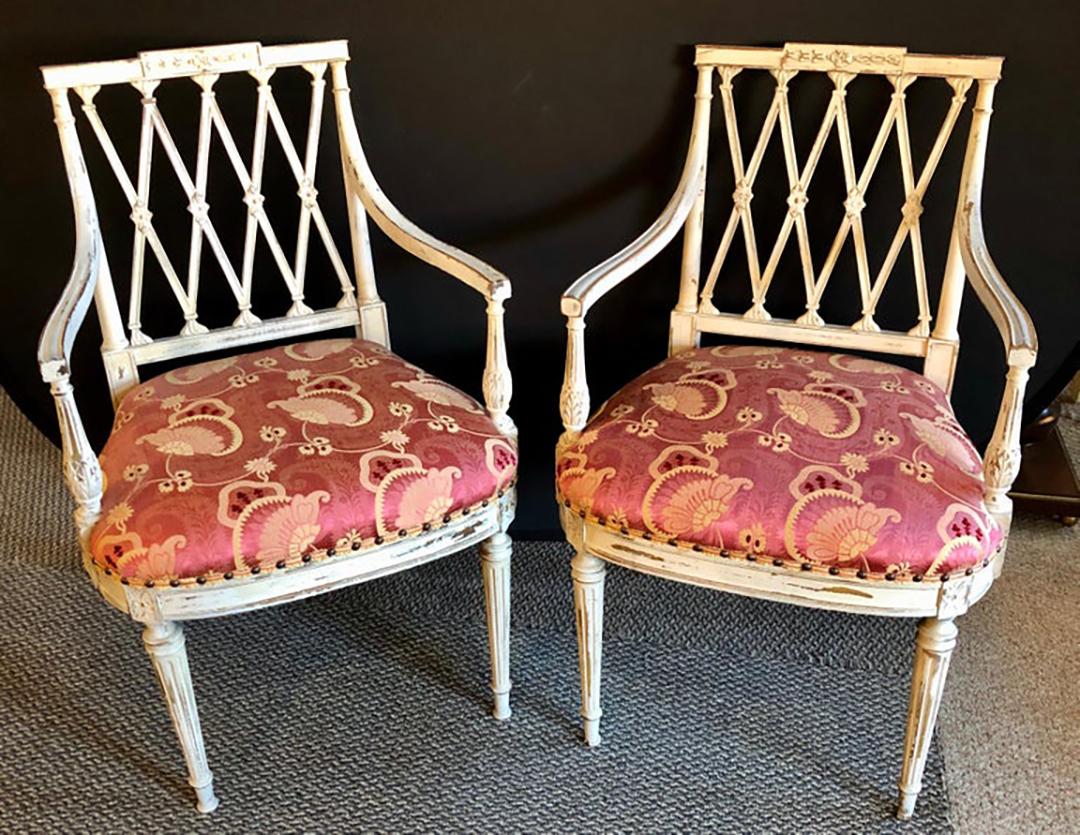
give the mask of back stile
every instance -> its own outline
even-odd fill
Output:
[[[959,347],[958,323],[966,274],[959,243],[959,230],[965,208],[980,201],[987,139],[995,79],[979,79],[965,153],[965,161],[958,194],[954,221],[942,283],[937,319],[924,364],[924,374],[950,391],[954,377]]]
[[[338,129],[340,155],[345,186],[356,287],[356,303],[361,317],[356,329],[359,336],[389,347],[389,336],[385,305],[378,296],[370,243],[370,234],[366,210],[349,174],[349,165],[347,153],[348,141],[345,133],[348,125],[355,127],[351,107],[345,59],[331,62],[332,85]]]
[[[696,309],[700,273],[707,157],[702,166],[700,187],[687,219],[684,236],[679,299],[675,310],[681,313],[693,313]],[[697,88],[695,94],[695,119],[699,131],[708,137],[712,95],[713,67],[703,67],[698,70]]]
[[[672,322],[669,343],[669,354],[694,346],[698,341],[687,317],[697,312],[697,301],[700,277],[707,159],[707,153],[702,158],[700,181],[697,194],[685,222],[679,296]],[[713,74],[713,67],[699,67],[698,72],[694,117],[695,124],[694,131],[703,136],[707,145],[711,110]]]

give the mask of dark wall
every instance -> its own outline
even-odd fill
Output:
[[[173,2],[96,0],[93,4],[42,2],[6,5],[0,57],[4,115],[0,122],[0,231],[5,275],[0,288],[5,335],[0,370],[7,390],[38,426],[55,438],[51,402],[33,363],[36,337],[70,270],[72,227],[68,196],[49,105],[36,65],[133,56],[139,50],[257,39],[267,44],[344,37],[351,41],[353,101],[369,160],[383,187],[402,210],[429,231],[482,257],[511,276],[515,286],[507,320],[515,391],[512,412],[521,429],[524,468],[518,534],[552,533],[556,525],[549,484],[565,343],[558,294],[575,277],[631,240],[655,217],[676,184],[688,136],[694,83],[691,45],[696,42],[771,45],[793,40],[907,45],[912,51],[1003,54],[1008,58],[991,128],[984,215],[994,258],[1035,319],[1042,347],[1030,390],[1036,397],[1077,346],[1078,174],[1080,119],[1074,75],[1077,5],[1070,2],[911,2],[891,7],[863,0],[743,2],[495,2]],[[408,259],[380,238],[375,253],[381,293],[388,302],[394,347],[400,353],[477,395],[483,360],[483,303],[471,290]],[[589,319],[589,372],[595,405],[664,355],[667,313],[676,298],[678,244],[599,304]],[[989,435],[1003,376],[1001,342],[970,292],[962,319],[963,347],[955,400],[962,421],[980,441]],[[84,416],[98,444],[107,430],[110,409],[96,348],[100,336],[92,314],[78,344],[74,367]],[[940,274],[951,203],[927,199],[927,247],[932,273]],[[124,274],[128,215],[111,180],[98,202],[112,220],[116,273]],[[852,98],[858,157],[864,155],[882,103]],[[821,89],[795,118],[803,154],[825,101]],[[345,231],[331,160],[320,185],[332,226]],[[792,258],[777,283],[780,309],[794,304],[802,286]],[[967,114],[937,178],[955,188]],[[173,301],[161,282],[145,291],[150,320]],[[714,198],[707,220],[706,253],[715,248],[723,210]],[[895,227],[899,199],[887,198],[879,216],[885,239]],[[910,289],[890,290],[882,306],[909,309]],[[929,148],[932,125],[914,126],[917,159]],[[281,90],[284,107],[302,109],[301,89]],[[834,282],[854,292],[850,256]],[[766,179],[758,193],[783,197],[784,184]],[[760,113],[768,91],[748,89],[751,108]],[[814,244],[819,264],[830,233],[825,223]],[[811,195],[813,206],[836,197],[827,188]],[[715,194],[726,199],[731,187],[720,172]],[[941,113],[941,99],[926,98],[926,112]],[[192,135],[171,120],[181,145]],[[726,149],[714,142],[714,159],[726,160]],[[172,179],[160,157],[159,181]],[[205,319],[215,319],[211,292]],[[881,162],[896,171],[895,154]]]

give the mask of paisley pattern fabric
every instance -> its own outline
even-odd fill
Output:
[[[600,523],[664,542],[684,543],[721,554],[795,562],[804,568],[892,580],[938,578],[986,560],[1001,542],[1002,534],[983,503],[982,460],[956,421],[945,392],[921,375],[893,365],[849,355],[760,346],[721,346],[678,353],[635,380],[606,402],[557,462],[557,488],[564,505]]]
[[[100,457],[106,481],[101,516],[90,535],[94,563],[127,582],[201,583],[304,564],[314,551],[357,550],[429,529],[502,493],[515,476],[517,460],[515,442],[499,433],[478,402],[373,343],[350,338],[302,343],[177,369],[134,388],[119,405],[113,431]]]

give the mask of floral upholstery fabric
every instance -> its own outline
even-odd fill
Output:
[[[94,563],[128,581],[202,582],[302,564],[318,549],[358,549],[425,530],[498,495],[515,476],[517,457],[514,443],[498,431],[478,402],[372,342],[350,339],[309,342],[181,368],[137,386],[119,404],[113,431],[100,457],[106,481],[101,517],[90,535]]]
[[[601,523],[659,540],[690,544],[699,549],[800,564],[803,568],[894,580],[940,577],[983,561],[998,547],[1003,536],[984,505],[981,459],[956,421],[945,392],[922,375],[889,364],[850,355],[756,346],[722,346],[679,353],[636,379],[607,401],[573,445],[562,451],[557,464],[557,488],[565,505]]]

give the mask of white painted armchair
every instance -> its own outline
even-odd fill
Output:
[[[217,807],[185,652],[182,622],[283,603],[393,573],[479,544],[482,557],[496,719],[509,718],[509,527],[515,507],[516,430],[507,413],[512,389],[503,330],[503,303],[511,294],[507,278],[482,262],[425,234],[394,207],[379,188],[365,159],[349,102],[346,41],[281,46],[253,43],[141,53],[136,59],[43,68],[45,85],[52,99],[75,210],[76,252],[71,277],[41,336],[38,362],[54,394],[62,436],[64,476],[73,495],[85,569],[104,598],[139,622],[180,742],[201,812]],[[377,294],[368,235],[368,216],[399,246],[478,291],[487,302],[487,358],[482,380],[484,405],[390,353],[385,306]],[[130,207],[134,229],[127,331],[122,322],[72,105],[73,93]],[[80,421],[70,381],[69,351],[93,297],[104,337],[102,352],[117,415],[99,462]],[[316,167],[328,69],[334,100],[352,248],[351,274],[333,239],[316,190]],[[158,143],[186,197],[191,218],[186,275],[180,273],[158,235],[151,209],[151,166]],[[246,216],[241,262],[235,265],[218,235],[206,196],[212,144],[220,143],[242,192]],[[269,134],[275,135],[294,178],[300,205],[295,254],[286,256],[262,189]],[[129,174],[94,102],[106,84],[134,88],[131,105],[142,110],[135,176]],[[189,171],[154,97],[159,84],[193,84],[199,88],[196,169]],[[215,84],[224,73],[247,74],[257,87],[252,156],[241,153],[215,95]],[[184,323],[179,335],[150,335],[141,323],[142,289],[148,250],[181,309]],[[270,84],[278,73],[307,74],[312,94],[304,149],[296,149]],[[233,325],[210,329],[201,322],[198,304],[202,255],[208,248],[236,303]],[[310,239],[319,238],[342,294],[335,307],[313,311],[304,300]],[[256,245],[266,246],[290,300],[277,311],[253,309]],[[291,344],[182,367],[140,383],[141,365],[271,341]],[[354,328],[358,338],[297,342],[306,335],[335,328]]]
[[[563,527],[572,546],[585,741],[599,744],[603,590],[607,564],[756,597],[821,608],[887,616],[920,617],[897,816],[912,816],[957,629],[953,621],[983,596],[1001,569],[1011,516],[1010,489],[1020,462],[1019,429],[1024,387],[1038,347],[1031,321],[996,269],[985,247],[980,210],[988,126],[1001,58],[910,54],[905,49],[793,43],[780,48],[698,46],[696,106],[687,160],[675,194],[656,222],[632,244],[578,279],[562,297],[569,339],[560,408],[565,429],[557,454],[557,487]],[[678,302],[670,318],[669,358],[613,395],[590,420],[584,349],[585,315],[604,294],[647,263],[682,230],[683,254]],[[965,275],[1002,333],[1008,372],[997,422],[983,462],[955,419],[949,401],[959,346],[957,327]],[[937,312],[933,326],[920,221],[923,199],[972,87],[974,107]],[[700,277],[710,116],[718,87],[734,185],[730,213],[702,287]],[[873,275],[862,218],[884,147],[895,136],[905,197],[890,245]],[[843,215],[823,262],[815,266],[806,215],[812,177],[834,131],[844,175]],[[751,205],[768,144],[779,131],[789,190],[778,237],[761,259]],[[910,331],[885,330],[874,320],[882,292],[906,243],[910,243],[918,309]],[[788,103],[805,75],[824,73],[831,80],[832,94],[807,155],[799,160]],[[942,123],[925,161],[915,164],[909,136],[906,92],[913,83],[934,87],[941,100]],[[850,237],[862,311],[856,322],[826,323],[819,309],[822,297]],[[775,77],[775,90],[756,144],[743,153],[736,104],[739,81],[761,70]],[[882,90],[884,116],[865,160],[855,162],[845,92],[858,83]],[[791,321],[772,317],[766,297],[793,231],[805,293],[805,311]],[[750,278],[749,309],[720,313],[712,298],[721,274]],[[923,374],[846,352],[852,351],[922,358]],[[699,348],[701,333],[736,337],[741,344]],[[745,261],[729,258],[739,233],[745,244]]]

